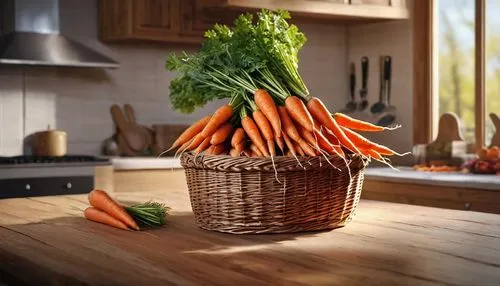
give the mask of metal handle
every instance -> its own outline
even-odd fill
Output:
[[[391,82],[392,58],[389,56],[385,56],[384,61],[384,73],[385,89],[386,93],[387,103],[390,104],[391,90]]]
[[[385,64],[384,60],[385,58],[384,56],[380,56],[380,85],[379,98],[379,102],[383,102],[384,97],[385,93],[385,83],[384,79],[385,75]]]
[[[351,97],[352,101],[354,101],[355,93],[356,80],[355,73],[355,67],[354,63],[351,63],[350,70],[350,89]]]
[[[362,89],[366,90],[367,86],[368,71],[369,61],[368,63],[368,58],[365,56],[361,58],[362,79]]]

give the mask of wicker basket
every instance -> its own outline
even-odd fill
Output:
[[[299,157],[300,165],[294,157],[276,157],[274,161],[275,169],[270,158],[262,158],[232,157],[224,155],[194,155],[186,152],[181,158],[181,163],[185,170],[191,203],[197,225],[204,229],[236,234],[263,233],[281,233],[326,230],[341,227],[351,220],[360,198],[366,163],[360,156],[353,156],[347,160],[350,168],[350,174],[343,159],[338,157],[329,158],[330,164],[322,157]]]

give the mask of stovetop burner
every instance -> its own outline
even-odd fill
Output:
[[[88,155],[70,155],[53,157],[51,156],[39,156],[23,155],[18,156],[8,157],[0,157],[0,164],[6,165],[29,164],[38,164],[49,163],[47,164],[56,163],[83,163],[87,162],[91,163],[96,162],[107,162],[110,160],[105,158],[100,158]]]

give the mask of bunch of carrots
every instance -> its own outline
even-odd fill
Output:
[[[298,70],[298,52],[307,40],[296,26],[288,24],[289,13],[282,11],[263,10],[257,14],[256,22],[251,14],[242,14],[234,21],[234,26],[216,25],[205,33],[205,37],[201,50],[194,54],[172,55],[167,59],[166,66],[167,70],[181,72],[180,76],[172,80],[170,86],[170,97],[173,107],[182,112],[189,113],[208,102],[216,99],[229,98],[229,103],[220,107],[211,115],[201,118],[180,135],[169,150],[178,148],[177,154],[188,151],[198,154],[258,157],[293,156],[323,156],[332,155],[344,158],[349,154],[355,154],[389,164],[388,156],[401,155],[387,147],[369,140],[357,132],[380,132],[386,130],[392,130],[399,127],[383,127],[352,118],[342,113],[332,114],[320,99],[310,94]]]
[[[92,221],[108,225],[117,228],[125,230],[139,230],[145,227],[157,227],[165,224],[165,218],[168,213],[169,208],[162,204],[154,202],[149,202],[132,206],[123,206],[111,197],[103,190],[96,189],[89,192],[88,199],[91,206],[84,210],[84,216],[88,219]]]
[[[378,132],[395,129],[379,126],[353,118],[341,113],[330,114],[322,102],[316,98],[311,100],[307,104],[297,97],[291,96],[283,106],[277,106],[267,91],[259,88],[254,95],[255,105],[251,114],[242,106],[239,114],[235,114],[231,104],[224,105],[218,108],[214,114],[203,117],[186,129],[175,141],[170,149],[178,148],[178,152],[192,151],[196,154],[241,156],[253,157],[268,156],[304,156],[335,155],[345,158],[346,153],[353,153],[378,160],[384,160],[384,156],[392,156],[398,153],[385,146],[373,142],[355,131]],[[239,116],[240,120],[230,120]]]

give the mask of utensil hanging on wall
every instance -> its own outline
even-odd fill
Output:
[[[361,59],[361,68],[362,86],[360,90],[360,95],[361,101],[358,107],[359,111],[363,111],[367,108],[368,104],[367,97],[367,82],[368,78],[369,62],[368,58],[364,55]]]
[[[384,56],[380,56],[379,68],[380,80],[379,101],[372,105],[371,110],[370,108],[371,113],[376,114],[380,113],[386,108],[384,100],[386,86],[385,85],[385,68],[384,70],[385,64],[385,58]]]
[[[346,107],[346,111],[349,112],[354,112],[357,108],[357,104],[355,101],[355,90],[356,82],[355,69],[355,65],[356,64],[352,63],[350,65],[350,100],[347,104]]]
[[[388,126],[394,123],[396,116],[396,107],[391,104],[391,82],[392,62],[392,58],[389,56],[384,56],[384,75],[385,103],[385,107],[382,111],[382,115],[379,118],[377,124],[381,126]]]

